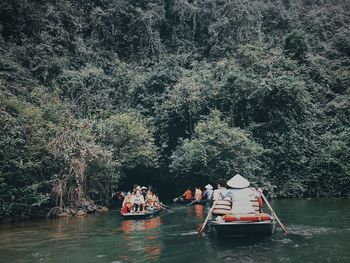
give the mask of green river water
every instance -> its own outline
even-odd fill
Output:
[[[107,214],[49,220],[42,220],[12,224],[0,225],[0,262],[98,262],[181,262],[188,263],[199,262],[203,263],[210,262],[350,262],[350,199],[318,199],[302,200],[273,200],[271,204],[291,234],[286,236],[277,228],[271,237],[261,239],[251,238],[219,238],[211,231],[197,236],[194,227],[205,219],[207,208],[201,205],[191,206],[171,206],[176,212],[170,213],[164,212],[161,216],[146,220],[137,221],[123,220],[117,211],[112,211]]]

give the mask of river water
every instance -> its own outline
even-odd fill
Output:
[[[189,263],[199,262],[203,263],[212,262],[350,262],[350,199],[328,199],[292,200],[275,200],[271,202],[280,218],[285,224],[291,235],[285,236],[277,227],[272,237],[262,238],[218,238],[213,231],[198,235],[194,232],[196,224],[204,221],[208,209],[204,206],[171,206],[175,213],[164,212],[161,216],[146,220],[136,221],[123,220],[117,211],[112,211],[107,214],[95,215],[84,217],[64,218],[52,220],[42,220],[13,224],[0,225],[0,262],[108,262],[182,262]]]

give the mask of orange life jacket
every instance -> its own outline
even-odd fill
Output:
[[[150,205],[154,205],[153,204],[155,201],[155,196],[151,194],[147,194],[146,197],[146,203]]]
[[[131,197],[129,198],[126,196],[124,199],[123,204],[126,205],[130,204],[131,202]]]
[[[246,221],[254,221],[252,222],[261,221],[265,221],[270,220],[272,219],[270,215],[265,213],[260,213],[258,214],[238,214],[240,215],[227,214],[223,215],[223,218],[225,222]]]
[[[188,190],[184,192],[183,196],[185,200],[191,200],[192,198],[192,194],[191,190]]]

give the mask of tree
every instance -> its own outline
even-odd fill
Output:
[[[135,112],[131,112],[127,113],[122,113],[117,115],[113,115],[97,124],[94,130],[97,132],[100,142],[113,152],[113,159],[117,161],[120,168],[125,171],[126,170],[134,168],[138,166],[149,167],[157,166],[157,160],[158,156],[152,132],[152,128],[149,121]]]
[[[299,31],[294,31],[286,35],[284,48],[287,54],[291,55],[292,58],[302,61],[305,59],[306,55],[309,50],[309,47],[307,39],[305,32]]]
[[[260,170],[260,156],[263,152],[263,148],[253,141],[250,135],[240,129],[231,127],[225,122],[220,119],[220,111],[214,110],[206,117],[195,126],[194,134],[191,139],[184,139],[171,156],[172,162],[170,166],[172,172],[179,176],[189,176],[196,177],[192,180],[203,183],[208,180],[213,181],[221,177],[228,179],[237,173],[239,173],[251,180],[256,181],[260,180],[259,176]]]
[[[90,121],[81,121],[77,120],[71,115],[67,115],[63,127],[58,130],[55,137],[50,143],[50,151],[55,157],[57,161],[61,166],[59,173],[53,175],[53,186],[52,193],[55,202],[60,211],[67,206],[78,206],[83,202],[90,199],[88,186],[92,184],[89,182],[88,171],[92,174],[96,167],[112,167],[116,165],[113,162],[111,153],[100,145],[96,143],[94,134],[92,132]]]
[[[17,216],[21,214],[27,216],[31,216],[31,209],[37,206],[44,206],[48,204],[50,199],[49,191],[50,177],[50,172],[55,171],[55,166],[52,162],[52,156],[49,152],[46,141],[52,136],[53,129],[51,124],[45,121],[42,109],[4,92],[0,85],[0,125],[1,129],[0,136],[0,204],[1,202],[0,216]]]

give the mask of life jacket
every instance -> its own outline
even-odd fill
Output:
[[[255,197],[257,202],[260,209],[262,209],[264,205],[263,200],[261,195],[261,191],[263,191],[259,188],[257,191],[255,188],[251,188],[254,192],[255,190]]]
[[[153,205],[153,204],[155,201],[155,196],[151,194],[147,194],[146,199],[146,203],[152,205]]]
[[[263,200],[261,196],[258,197],[258,202],[260,209],[263,208],[264,204],[263,205]]]
[[[232,206],[232,202],[228,200],[217,200],[215,206],[213,207],[212,214],[215,215],[224,215],[230,213],[230,211]]]
[[[124,199],[123,204],[124,202],[124,206],[125,205],[131,204],[131,197],[127,197],[127,195]]]
[[[128,213],[132,206],[131,197],[129,198],[126,196],[124,199],[123,203],[122,212],[123,213]]]
[[[226,222],[245,221],[253,221],[251,222],[263,221],[272,220],[271,216],[268,214],[264,213],[260,213],[258,214],[227,214],[223,215],[223,220]]]

